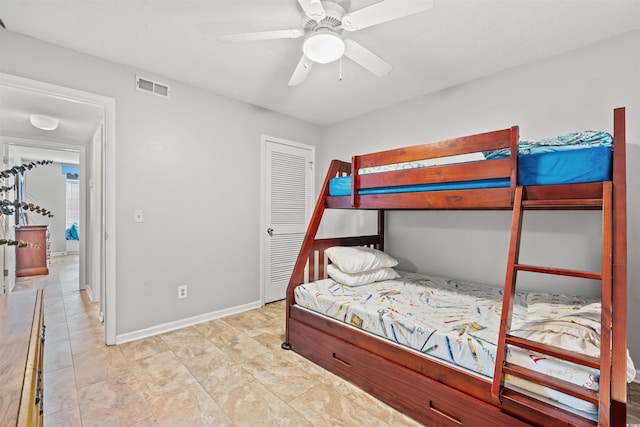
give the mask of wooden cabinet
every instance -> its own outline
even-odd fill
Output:
[[[42,290],[18,292],[6,295],[0,295],[0,426],[43,426],[43,366],[44,340],[43,295]]]
[[[26,225],[17,227],[16,228],[15,234],[18,241],[22,240],[28,243],[27,247],[20,248],[16,248],[16,277],[20,277],[38,275],[44,275],[49,273],[50,244],[49,229],[49,225]]]

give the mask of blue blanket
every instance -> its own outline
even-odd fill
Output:
[[[518,184],[525,186],[601,182],[611,179],[612,161],[612,136],[604,132],[585,131],[557,137],[533,141],[521,141],[519,145],[518,168]],[[509,178],[484,180],[389,187],[361,190],[360,194],[377,194],[465,189],[509,187]],[[330,195],[335,196],[351,195],[351,176],[333,178],[330,182]],[[509,157],[509,148],[484,153],[487,160]]]
[[[66,240],[79,240],[78,224],[74,223],[70,227],[66,229]]]

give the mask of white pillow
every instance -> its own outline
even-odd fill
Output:
[[[399,262],[387,254],[378,250],[369,247],[341,246],[335,246],[329,248],[325,251],[328,257],[342,272],[349,273],[357,273],[384,267],[395,267]]]
[[[378,281],[394,279],[401,277],[396,271],[389,267],[385,267],[358,273],[346,273],[342,271],[333,264],[329,264],[327,267],[327,274],[334,280],[339,283],[349,286],[360,286],[372,283]]]

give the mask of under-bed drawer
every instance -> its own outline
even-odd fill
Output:
[[[530,426],[525,423],[510,416],[499,409],[387,360],[372,353],[299,322],[291,318],[289,341],[293,350],[327,369],[348,380],[406,414],[431,427],[442,426],[487,426],[494,427],[498,425],[511,426]]]

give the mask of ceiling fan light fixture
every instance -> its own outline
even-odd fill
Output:
[[[341,57],[342,57],[345,52],[345,45],[341,37],[334,32],[328,29],[321,29],[316,31],[307,37],[303,45],[303,51],[305,56],[316,63],[325,64],[335,61]]]
[[[59,124],[59,120],[50,116],[33,114],[30,117],[30,123],[35,127],[42,130],[56,130]]]

